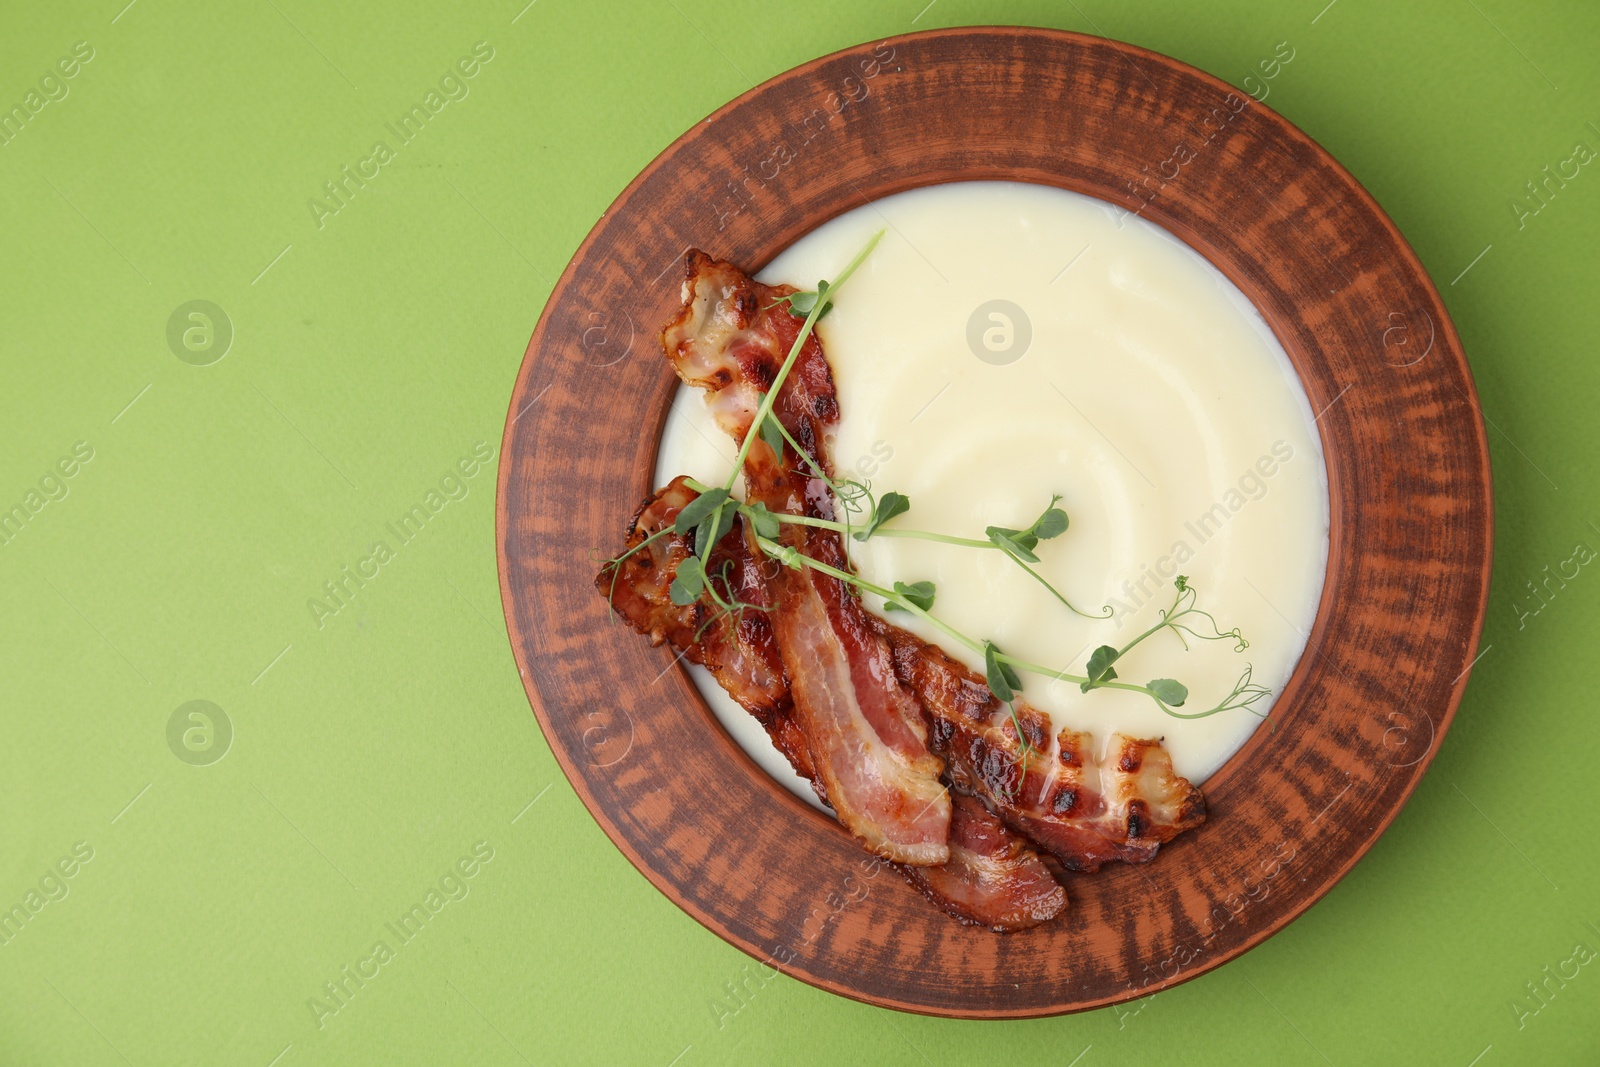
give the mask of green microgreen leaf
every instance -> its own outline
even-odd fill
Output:
[[[894,582],[894,591],[906,600],[925,611],[931,610],[935,599],[936,591],[934,583],[925,580],[910,584],[899,581]],[[886,600],[885,605],[886,611],[906,611],[906,609],[894,600]]]
[[[1174,679],[1164,678],[1150,680],[1146,687],[1149,692],[1159,700],[1170,707],[1182,707],[1188,696],[1187,687]]]
[[[1028,532],[1039,540],[1047,540],[1055,538],[1067,530],[1069,523],[1067,513],[1054,505],[1062,498],[1058,495],[1053,495],[1049,506],[1030,527]]]
[[[712,488],[701,494],[680,511],[674,523],[673,530],[679,534],[686,534],[697,527],[710,513],[729,499],[730,495],[727,489],[720,488]]]
[[[679,563],[669,590],[670,598],[675,605],[686,606],[694,603],[699,599],[706,585],[706,577],[702,562],[698,557],[690,556]]]
[[[777,538],[780,532],[781,525],[779,517],[768,509],[764,504],[757,503],[748,506],[744,509],[752,524],[758,536],[770,539]]]
[[[1061,498],[1056,494],[1042,514],[1025,531],[997,526],[988,526],[985,531],[986,536],[992,544],[1021,561],[1036,563],[1041,561],[1034,551],[1040,541],[1054,538],[1065,532],[1068,526],[1068,517],[1065,512],[1054,505]]]
[[[1080,686],[1081,691],[1086,693],[1104,683],[1115,679],[1118,675],[1112,666],[1120,654],[1117,649],[1108,645],[1101,645],[1091,653],[1086,668],[1087,679]]]
[[[759,426],[759,434],[762,440],[781,461],[784,453],[784,430],[778,420],[776,413],[769,411]],[[761,399],[766,400],[763,393]]]
[[[986,536],[996,547],[1018,559],[1028,562],[1040,562],[1039,557],[1032,551],[1039,539],[1031,533],[995,526],[988,526],[985,531]]]
[[[983,647],[987,684],[992,694],[1001,702],[1010,703],[1015,699],[1015,695],[1022,687],[1019,677],[1009,664],[999,658],[1001,653],[992,641],[985,641]]]
[[[833,305],[829,295],[830,284],[825,280],[821,280],[816,290],[796,292],[777,299],[773,305],[784,304],[793,317],[804,318],[811,314],[819,300],[823,301],[823,308],[816,317],[816,322],[827,315]]]
[[[859,541],[866,541],[884,524],[893,518],[908,511],[910,507],[909,499],[901,493],[891,491],[883,495],[879,500],[872,516],[864,528],[855,532],[853,536]]]
[[[696,553],[703,561],[708,559],[713,548],[731,529],[737,510],[725,501],[704,517],[696,529],[695,542]]]

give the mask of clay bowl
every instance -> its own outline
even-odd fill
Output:
[[[1025,1017],[1089,1009],[1148,994],[1208,971],[1280,930],[1335,885],[1395,818],[1438,749],[1468,678],[1486,605],[1492,534],[1489,456],[1468,365],[1436,289],[1393,223],[1343,167],[1283,118],[1217,79],[1160,54],[1084,35],[1018,28],[926,32],[859,46],[803,65],[749,91],[676,140],[626,188],[584,242],[557,284],[527,350],[508,413],[498,491],[498,544],[504,609],[525,688],[546,737],[578,795],[611,840],[660,891],[719,937],[796,978],[848,997],[902,1010],[960,1017]],[[678,303],[681,255],[694,244],[755,271],[804,232],[864,202],[926,183],[1008,178],[1076,190],[1138,212],[1184,239],[1230,277],[1266,317],[1305,382],[1327,460],[1332,520],[1329,568],[1314,632],[1272,718],[1205,787],[1212,819],[1143,866],[1114,866],[1070,882],[1071,907],[1055,923],[1007,936],[958,925],[865,855],[833,822],[769,780],[720,727],[672,656],[611,619],[593,587],[594,549],[615,552],[632,511],[650,490],[659,434],[676,384],[656,335]]]

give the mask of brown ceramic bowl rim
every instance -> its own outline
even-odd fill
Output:
[[[1336,183],[1347,208],[1360,214],[1368,229],[1360,238],[1378,246],[1377,258],[1399,279],[1405,302],[1395,314],[1412,315],[1419,309],[1429,322],[1429,349],[1413,363],[1388,363],[1391,368],[1410,370],[1437,352],[1429,366],[1406,380],[1426,381],[1422,392],[1452,386],[1468,406],[1449,415],[1454,473],[1461,479],[1448,491],[1469,543],[1451,558],[1455,577],[1444,608],[1450,616],[1452,646],[1423,663],[1412,680],[1412,693],[1422,687],[1428,731],[1424,746],[1416,745],[1414,714],[1391,710],[1374,738],[1371,723],[1354,727],[1360,737],[1341,752],[1368,752],[1372,761],[1386,754],[1407,760],[1384,764],[1395,779],[1382,788],[1381,803],[1366,811],[1358,835],[1340,842],[1338,859],[1312,887],[1280,891],[1276,908],[1255,913],[1249,926],[1212,952],[1200,951],[1193,967],[1183,964],[1140,985],[1082,997],[1061,996],[1047,1003],[1036,1000],[1013,1009],[989,999],[968,1005],[906,995],[840,965],[830,971],[809,961],[778,959],[712,903],[685,891],[685,877],[636,828],[624,829],[615,797],[601,796],[596,759],[573,741],[562,720],[572,712],[541,689],[539,639],[532,631],[527,602],[536,595],[554,600],[523,566],[536,539],[519,532],[519,513],[526,511],[532,477],[519,478],[535,465],[532,426],[557,418],[557,411],[541,411],[525,423],[521,419],[538,400],[532,370],[577,348],[557,338],[552,325],[564,301],[573,301],[584,270],[595,269],[596,256],[617,253],[618,247],[600,248],[617,216],[627,216],[639,193],[666,169],[684,164],[690,144],[723,131],[718,122],[750,110],[769,95],[816,78],[820,72],[859,69],[865,44],[845,49],[798,66],[745,92],[673,142],[628,185],[583,242],[555,286],[531,340],[506,419],[497,496],[497,542],[503,600],[512,644],[531,704],[565,774],[606,834],[647,878],[699,922],[744,951],[810,983],[848,997],[908,1011],[976,1018],[1027,1017],[1088,1009],[1139,997],[1181,983],[1242,954],[1298,917],[1346,874],[1396,817],[1439,748],[1466,686],[1486,608],[1493,532],[1488,450],[1473,383],[1457,336],[1437,292],[1410,246],[1368,192],[1336,161],[1293,124],[1210,75],[1165,56],[1127,44],[1075,33],[1022,27],[964,27],[902,35],[875,43],[877,48],[917,50],[965,40],[1023,49],[1036,45],[1119,62],[1145,77],[1180,78],[1214,93],[1220,100],[1243,100],[1242,108],[1276,137],[1276,146]],[[1195,232],[1191,219],[1152,199],[1142,203],[1148,218],[1172,232],[1227,275],[1261,313],[1293,359],[1314,409],[1320,397],[1329,404],[1321,413],[1338,412],[1327,424],[1319,422],[1332,514],[1338,513],[1336,480],[1357,475],[1337,468],[1344,458],[1337,435],[1352,417],[1334,407],[1345,393],[1329,398],[1329,380],[1310,381],[1306,362],[1328,345],[1285,335],[1306,328],[1303,319],[1287,320],[1281,304],[1262,303],[1262,278],[1242,276],[1238,261],[1220,258]],[[1349,596],[1345,568],[1366,564],[1371,545],[1351,545],[1355,532],[1341,531],[1337,516],[1330,532],[1329,556],[1317,621],[1293,676],[1278,698],[1274,719],[1291,719],[1300,700],[1308,699],[1308,677],[1323,659],[1333,660],[1346,636],[1329,628],[1341,597]],[[742,262],[755,271],[799,236],[859,203],[845,202],[800,210]],[[648,431],[647,448],[635,450],[628,481],[647,490],[672,382],[648,396],[646,420],[632,432]],[[1207,783],[1208,795],[1246,773],[1273,735],[1260,728]],[[1136,199],[1098,179],[1033,174],[1012,178],[1074,189],[1130,208]],[[780,808],[820,824],[827,820],[783,789],[735,747],[734,763],[740,761]],[[952,179],[889,181],[873,191],[871,199],[940,181],[1009,178],[1007,170],[975,167]],[[732,744],[686,679],[678,677],[676,700],[692,693],[701,720],[722,738],[704,738],[726,756]],[[1359,783],[1349,768],[1343,791],[1325,790],[1327,804],[1310,823],[1314,826]],[[637,285],[676,289],[675,279],[666,271],[651,284],[647,275],[634,277]],[[1176,842],[1150,867],[1153,874],[1175,859]],[[716,234],[708,225],[700,243],[719,253]],[[619,539],[626,515],[613,512],[607,518]],[[828,943],[818,949],[848,956],[848,948]],[[1394,327],[1383,320],[1382,345],[1387,346]],[[1412,396],[1407,402],[1420,412],[1429,402]],[[1196,831],[1199,839],[1219,830],[1215,823]],[[645,643],[628,630],[617,641]],[[582,735],[586,743],[591,733],[612,728],[605,722]],[[950,922],[928,907],[933,923]],[[1191,849],[1184,854],[1193,862],[1205,860]],[[654,343],[653,331],[646,329],[645,348]],[[1397,435],[1425,432],[1401,426]],[[663,360],[657,374],[671,379]],[[1296,837],[1297,846],[1317,838]],[[636,316],[628,311],[631,336]],[[1226,158],[1221,166],[1240,166]]]

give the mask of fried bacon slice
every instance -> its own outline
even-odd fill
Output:
[[[962,922],[1004,932],[1025,929],[1050,920],[1065,908],[1068,896],[1035,851],[973,797],[957,793],[953,800],[949,862],[935,867],[899,867],[903,874],[933,903]]]
[[[758,564],[748,550],[742,518],[714,551],[709,571],[726,601],[738,600],[759,607],[730,614],[717,606],[707,594],[686,607],[673,604],[668,590],[676,567],[691,551],[686,537],[670,531],[677,515],[696,495],[681,476],[644,502],[632,521],[626,543],[631,555],[600,570],[595,585],[621,615],[656,644],[668,643],[687,659],[707,667],[722,687],[759,721],[798,774],[810,781],[825,804],[828,800],[792,714],[787,678],[777,653],[768,616],[758,608],[769,601],[765,583],[776,576],[774,563]],[[1055,917],[1067,905],[1066,895],[1036,852],[973,798],[954,797],[946,863],[936,866],[893,865],[928,899],[958,920],[1003,932],[1025,929]]]
[[[725,601],[756,605],[757,610],[724,611],[705,594],[689,605],[674,605],[668,592],[678,564],[692,553],[687,537],[670,531],[680,511],[698,496],[681,475],[643,503],[630,524],[623,559],[600,570],[595,585],[616,611],[657,646],[667,641],[683,658],[706,667],[731,697],[760,721],[779,750],[803,778],[816,779],[805,742],[790,713],[792,707],[788,679],[780,659],[768,613],[759,609],[771,607],[767,579],[774,577],[779,565],[752,555],[746,544],[742,522],[714,548],[707,569]]]
[[[889,646],[848,584],[807,568],[785,569],[771,583],[775,595],[772,628],[791,689],[793,713],[819,780],[841,823],[877,854],[910,865],[937,865],[949,859],[951,800],[940,778],[943,762],[928,749],[926,723],[917,700],[899,683]],[[796,290],[762,285],[731,265],[693,249],[686,255],[683,310],[662,332],[663,349],[682,380],[703,389],[717,424],[740,445],[797,337],[801,323],[776,301]],[[832,374],[815,336],[807,341],[778,394],[773,412],[805,454],[784,446],[777,455],[763,440],[752,442],[744,469],[747,499],[777,512],[833,519],[833,500],[826,481],[816,473],[828,467],[823,442],[839,417]],[[812,558],[842,569],[850,565],[836,531],[785,523],[781,542]]]
[[[935,646],[880,619],[880,629],[892,645],[899,677],[922,701],[932,719],[934,749],[947,760],[949,780],[960,789],[983,799],[1004,821],[1058,858],[1071,871],[1095,871],[1106,861],[1147,862],[1162,844],[1205,821],[1206,807],[1200,791],[1174,771],[1169,755],[1159,741],[1134,739],[1113,733],[1105,755],[1096,761],[1091,734],[1065,730],[1052,738],[1049,717],[1019,700],[1015,704],[1016,717],[1028,739],[1026,756],[1008,711],[992,694],[982,678]]]

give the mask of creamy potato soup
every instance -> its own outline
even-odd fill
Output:
[[[1255,709],[1268,713],[1301,655],[1318,606],[1327,556],[1328,510],[1325,468],[1307,399],[1283,350],[1249,302],[1220,272],[1166,230],[1093,198],[1044,186],[975,181],[915,189],[851,211],[801,238],[760,273],[761,281],[810,287],[838,272],[876,229],[888,232],[817,327],[835,377],[842,417],[829,449],[838,475],[909,496],[912,508],[889,526],[983,539],[987,525],[1025,529],[1057,495],[1071,522],[1065,534],[1039,545],[1037,570],[1093,620],[1074,614],[1001,552],[902,538],[848,542],[859,573],[880,586],[929,580],[938,587],[933,613],[962,632],[1026,660],[1079,674],[1095,646],[1121,646],[1160,620],[1182,573],[1224,631],[1239,627],[1250,646],[1238,653],[1232,640],[1182,642],[1170,630],[1158,633],[1115,664],[1124,682],[1173,677],[1190,689],[1183,713],[1214,707],[1249,665],[1253,681],[1273,690]],[[1051,716],[1056,727],[1090,731],[1102,747],[1112,732],[1164,740],[1178,772],[1198,784],[1220,767],[1263,721],[1246,709],[1190,720],[1171,718],[1140,692],[1095,690],[1025,672],[1021,697]],[[657,485],[681,473],[718,485],[731,467],[734,445],[711,421],[698,389],[679,388],[661,443]],[[772,775],[814,803],[810,786],[794,774],[758,725],[697,667],[696,683],[731,734]],[[982,674],[983,658],[922,621],[897,612],[894,619]]]

